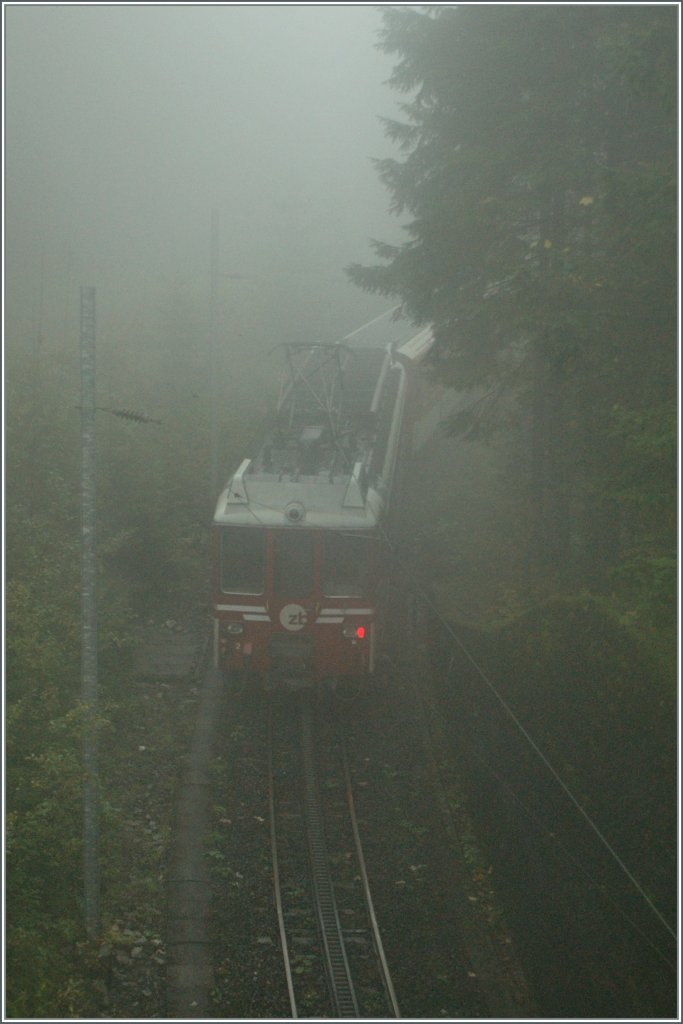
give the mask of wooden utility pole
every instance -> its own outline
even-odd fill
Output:
[[[81,551],[82,595],[81,607],[82,635],[82,687],[81,692],[84,714],[83,751],[84,781],[84,824],[83,847],[85,926],[90,938],[98,937],[100,930],[98,727],[97,619],[96,584],[96,385],[95,352],[96,292],[94,287],[81,287],[80,294],[81,435],[81,504],[82,518]]]

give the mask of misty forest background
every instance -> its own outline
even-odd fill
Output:
[[[452,436],[494,452],[500,500],[478,550],[496,550],[478,617],[516,616],[535,602],[589,597],[648,647],[673,689],[676,640],[677,236],[677,9],[672,7],[510,7],[383,8],[379,55],[373,52],[374,13],[338,9],[317,63],[299,61],[293,74],[310,93],[345,18],[350,53],[370,52],[362,68],[340,59],[333,69],[335,95],[354,94],[358,104],[309,112],[308,129],[328,154],[297,164],[296,145],[285,161],[285,137],[264,140],[249,188],[249,213],[242,208],[239,181],[231,181],[227,216],[222,214],[221,472],[229,472],[272,403],[278,381],[266,354],[281,340],[333,340],[397,302],[415,324],[433,324],[437,344],[431,370],[439,380],[472,396],[447,426]],[[80,85],[93,73],[98,44],[107,49],[97,8],[54,13],[8,12],[7,104],[6,538],[7,976],[10,1013],[49,1016],[79,1012],[91,1004],[84,962],[81,896],[79,372],[77,315],[78,285],[98,285],[98,431],[99,651],[103,736],[124,721],[138,626],[207,602],[208,529],[214,496],[210,492],[208,266],[209,207],[200,196],[195,259],[168,241],[178,265],[153,276],[154,250],[125,265],[137,213],[114,243],[117,268],[96,261],[86,245],[108,248],[106,231],[60,249],[41,225],[65,195],[35,177],[52,173],[48,152],[35,161],[20,103],[33,95],[41,69],[22,60],[22,46],[50,38],[64,56],[83,17],[92,33]],[[247,71],[239,102],[220,96],[210,112],[215,133],[245,141],[246,123],[267,114]],[[155,175],[131,152],[124,167],[129,187],[145,177],[144,238],[154,229],[153,189],[166,190],[164,137],[154,116],[148,121]],[[439,513],[421,523],[421,542],[449,557],[457,537],[455,482],[439,481]],[[128,186],[86,138],[73,136],[64,182],[80,160],[110,190]],[[103,774],[103,872],[116,876],[117,803]],[[172,131],[209,162],[217,155],[214,136],[198,139],[185,109]],[[369,124],[388,105],[377,89],[387,74],[397,109],[382,119],[387,143],[380,145]],[[133,79],[149,74],[144,43],[133,32],[127,54]],[[361,106],[366,113],[357,163],[345,148]],[[238,49],[250,12],[220,9],[214,14],[234,22]],[[113,91],[97,116],[126,120]],[[262,12],[252,8],[256,32],[275,37]],[[94,200],[83,221],[107,219]],[[449,610],[449,580],[439,579],[439,594]],[[379,151],[377,182],[366,159]],[[298,12],[299,28],[322,12]],[[40,109],[54,103],[44,82]],[[363,248],[371,234],[388,240]]]

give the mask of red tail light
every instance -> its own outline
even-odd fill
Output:
[[[343,628],[342,632],[344,637],[354,640],[363,639],[366,633],[366,626],[361,626],[357,627],[353,626],[348,626]]]

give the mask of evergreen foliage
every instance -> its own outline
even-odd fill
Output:
[[[530,556],[543,573],[571,569],[598,587],[612,587],[626,563],[671,560],[675,552],[676,340],[676,10],[674,6],[481,6],[385,9],[381,49],[398,57],[390,83],[403,95],[402,120],[387,120],[386,130],[401,155],[377,162],[395,214],[407,216],[405,242],[393,246],[375,241],[376,265],[348,267],[349,278],[362,288],[400,299],[402,311],[418,324],[433,323],[439,378],[459,389],[482,388],[492,397],[451,423],[452,431],[480,438],[487,414],[517,408],[528,492]]]

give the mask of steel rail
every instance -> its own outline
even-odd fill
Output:
[[[322,943],[330,993],[338,1018],[358,1018],[360,1014],[350,971],[330,873],[328,852],[326,844],[322,812],[319,797],[316,767],[313,744],[310,700],[304,699],[301,704],[301,730],[305,817],[311,864],[316,908]]]
[[[341,739],[344,777],[346,786],[346,794],[354,840],[355,850],[359,868],[363,892],[380,969],[382,981],[389,1004],[395,1018],[400,1019],[401,1013],[394,989],[375,913],[358,825],[353,794],[346,744],[343,735]]]
[[[283,911],[278,855],[277,836],[275,816],[275,806],[273,760],[273,740],[272,711],[269,707],[268,720],[268,779],[270,832],[272,859],[272,867],[274,894],[288,993],[292,1017],[298,1018],[297,1006],[294,991],[291,964]]]

